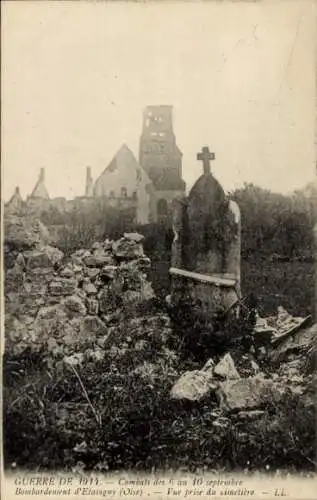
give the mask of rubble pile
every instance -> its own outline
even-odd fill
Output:
[[[5,262],[6,266],[5,287],[5,305],[6,351],[18,355],[28,349],[32,352],[41,352],[46,351],[54,357],[69,356],[89,349],[97,359],[103,355],[101,349],[110,348],[114,339],[122,338],[123,349],[130,348],[134,341],[137,351],[142,344],[141,340],[148,342],[153,331],[159,331],[164,334],[164,330],[169,332],[169,317],[163,314],[153,318],[149,317],[148,306],[154,294],[146,273],[151,261],[144,254],[142,243],[143,236],[136,233],[127,233],[117,241],[107,241],[94,243],[90,249],[80,249],[66,259],[60,250],[49,245],[40,235],[37,227],[32,231],[20,224],[11,224],[6,235]],[[75,356],[72,362],[77,363],[79,358]]]
[[[286,394],[306,397],[305,402],[310,408],[314,408],[314,402],[311,396],[311,387],[314,383],[314,375],[305,373],[305,359],[300,358],[281,364],[279,369],[262,371],[252,355],[246,353],[237,363],[238,369],[230,353],[226,353],[216,364],[213,359],[208,360],[201,370],[186,371],[177,379],[170,392],[171,399],[195,402],[217,401],[221,415],[235,415],[243,411],[243,418],[263,417],[263,410],[267,403],[278,402]],[[245,365],[249,365],[247,371]]]

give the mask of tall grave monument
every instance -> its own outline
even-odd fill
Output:
[[[203,172],[192,188],[187,198],[175,200],[173,212],[173,224],[174,238],[172,250],[172,266],[170,270],[171,280],[171,301],[173,305],[183,304],[186,298],[189,308],[210,319],[216,314],[232,310],[237,314],[238,309],[233,307],[241,298],[240,280],[241,224],[239,207],[234,201],[229,199],[220,184],[211,172],[210,162],[215,159],[215,154],[210,152],[208,147],[203,147],[201,152],[197,154],[197,159],[203,163]]]

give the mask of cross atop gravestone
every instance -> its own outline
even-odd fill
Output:
[[[202,151],[203,152],[197,153],[197,160],[203,162],[203,166],[204,174],[210,173],[211,172],[210,165],[210,161],[215,160],[215,153],[211,152],[210,152],[208,147],[204,147],[203,146]]]

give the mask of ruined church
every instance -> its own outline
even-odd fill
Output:
[[[121,210],[129,208],[135,210],[135,221],[140,224],[145,224],[158,221],[168,217],[171,212],[171,204],[174,199],[185,196],[185,183],[182,178],[182,153],[177,145],[173,127],[173,107],[168,105],[147,106],[143,113],[143,124],[139,147],[139,156],[138,160],[126,144],[123,144],[103,171],[94,181],[92,177],[91,167],[87,167],[86,174],[86,183],[84,195],[68,201],[63,198],[50,198],[45,182],[45,173],[42,167],[39,178],[31,194],[26,200],[26,204],[34,208],[52,205],[62,210],[67,210],[78,204],[90,204],[101,199],[108,204]],[[18,187],[15,193],[7,205],[8,209],[15,209],[23,202]]]

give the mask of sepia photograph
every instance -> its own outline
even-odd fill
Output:
[[[6,1],[2,2],[2,334],[2,445],[4,498],[136,498],[147,497],[160,500],[172,498],[314,498],[316,477],[317,249],[317,55],[316,4],[315,0],[209,1]]]

